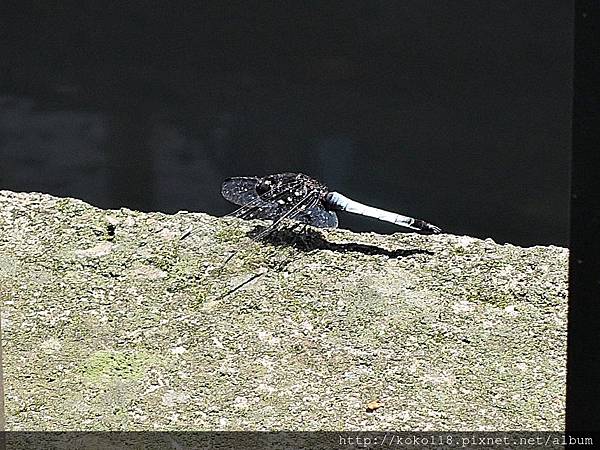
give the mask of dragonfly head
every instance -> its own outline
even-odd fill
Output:
[[[271,180],[265,178],[260,181],[256,186],[256,191],[259,196],[261,196],[272,189],[273,183]]]

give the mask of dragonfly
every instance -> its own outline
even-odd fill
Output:
[[[305,174],[288,172],[258,177],[232,177],[224,180],[221,191],[224,198],[240,208],[228,215],[248,220],[259,219],[272,220],[272,224],[255,237],[261,239],[284,225],[285,221],[292,221],[298,224],[309,225],[320,228],[335,228],[339,225],[336,211],[343,211],[387,221],[411,230],[432,234],[442,233],[440,228],[425,221],[366,205],[351,199],[337,192],[329,190],[327,186]]]

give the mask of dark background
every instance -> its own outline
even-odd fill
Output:
[[[88,1],[71,2],[3,3],[0,20],[0,188],[78,197],[101,207],[121,207],[172,212],[182,209],[221,215],[234,209],[219,196],[223,177],[291,171],[307,172],[354,199],[433,222],[451,233],[478,236],[521,245],[551,244],[568,245],[568,230],[572,48],[573,18],[571,2],[561,0],[459,1],[421,0],[399,1],[162,2],[130,1],[120,3]],[[395,226],[340,213],[340,226],[356,230],[399,231]]]
[[[600,412],[597,386],[600,380],[600,348],[598,341],[600,330],[600,262],[600,179],[598,175],[600,166],[600,82],[600,3],[596,0],[577,0],[574,5],[575,14],[573,132],[573,138],[570,217],[569,286],[566,418],[566,428],[568,433],[575,431],[585,431],[588,436],[594,436],[596,443],[600,440]]]

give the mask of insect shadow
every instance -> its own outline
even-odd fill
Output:
[[[326,240],[320,232],[314,229],[306,228],[302,232],[295,231],[294,227],[274,230],[265,237],[263,233],[266,227],[262,226],[258,226],[246,234],[253,239],[259,236],[262,241],[277,246],[291,246],[305,252],[316,250],[329,250],[341,253],[356,252],[368,255],[382,255],[392,258],[400,258],[418,254],[434,255],[431,251],[419,249],[402,249],[390,250],[374,245],[358,243],[334,243]]]

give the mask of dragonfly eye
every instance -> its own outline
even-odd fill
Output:
[[[270,190],[271,190],[272,184],[270,181],[266,180],[267,181],[261,181],[256,187],[256,192],[260,195],[262,195]]]

